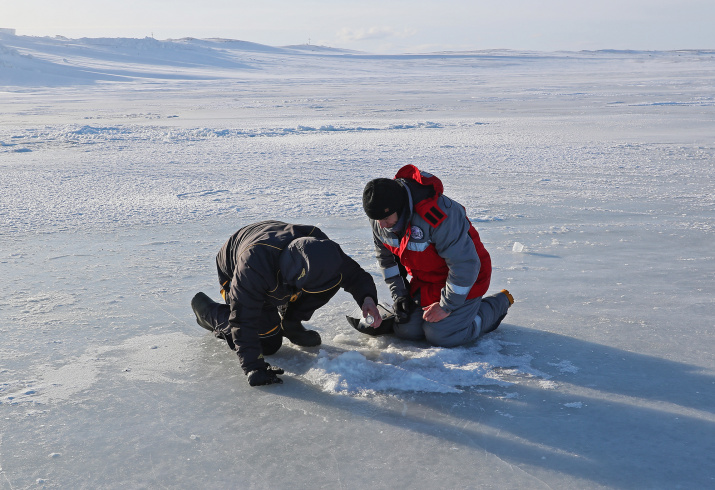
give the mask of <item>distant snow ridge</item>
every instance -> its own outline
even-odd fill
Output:
[[[21,55],[16,49],[8,47],[0,43],[0,67],[9,68],[14,66],[12,62],[13,58],[19,58]]]
[[[427,121],[408,124],[394,124],[372,127],[345,125],[337,126],[332,124],[315,127],[300,125],[293,127],[222,128],[179,128],[164,126],[149,126],[132,124],[111,126],[71,125],[48,126],[41,128],[28,129],[19,134],[8,135],[13,141],[13,145],[5,143],[0,144],[0,152],[17,151],[10,146],[25,143],[30,143],[35,146],[45,146],[54,143],[92,143],[121,140],[130,141],[175,142],[198,141],[225,138],[275,137],[305,133],[328,132],[394,131],[443,128],[441,123]],[[7,137],[0,133],[0,138]]]

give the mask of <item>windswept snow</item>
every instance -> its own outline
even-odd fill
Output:
[[[715,174],[715,51],[546,53],[498,51],[381,56],[310,46],[269,47],[237,40],[75,39],[14,36],[0,35],[0,272],[0,488],[364,488],[710,488],[715,482],[714,272]],[[440,176],[449,195],[463,204],[491,254],[494,267],[492,291],[509,288],[517,300],[502,326],[476,343],[451,349],[356,333],[344,318],[356,305],[342,292],[306,324],[322,334],[323,345],[310,350],[286,344],[268,361],[285,369],[284,385],[250,389],[231,351],[196,324],[188,302],[199,289],[218,299],[213,258],[227,237],[244,224],[270,218],[318,225],[374,276],[382,300],[390,300],[376,265],[360,194],[365,183],[376,176],[390,177],[407,162]]]

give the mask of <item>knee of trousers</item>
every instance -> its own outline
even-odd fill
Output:
[[[394,334],[398,337],[402,339],[409,340],[421,340],[425,338],[425,335],[422,326],[421,322],[417,323],[411,322],[412,323],[401,324],[395,323],[393,328]]]
[[[273,355],[281,348],[282,344],[283,335],[279,333],[277,335],[273,335],[268,337],[261,337],[260,341],[262,349],[264,355]]]
[[[430,324],[429,326],[425,326],[425,339],[432,345],[439,347],[454,347],[462,344],[461,340],[461,336],[457,336],[452,332],[447,333],[435,327],[435,324]],[[454,337],[460,337],[459,341]]]
[[[424,327],[424,332],[426,340],[432,345],[440,347],[455,347],[469,342],[475,339],[480,335],[481,329],[481,318],[478,317],[470,323],[465,324],[463,328],[453,325],[449,328],[444,328],[448,325],[440,325],[440,322],[434,323],[425,322]]]

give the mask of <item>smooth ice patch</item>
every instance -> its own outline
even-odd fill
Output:
[[[82,399],[78,395],[93,388],[102,377],[102,371],[109,370],[112,377],[120,376],[129,380],[160,383],[185,383],[184,379],[181,375],[191,366],[195,366],[199,348],[194,337],[179,333],[167,335],[147,335],[134,337],[116,346],[104,346],[92,348],[80,356],[68,359],[61,365],[41,365],[38,372],[31,379],[17,379],[0,384],[0,404],[36,403],[41,404],[49,404],[68,401],[77,402]]]
[[[29,402],[43,404],[55,403],[64,401],[77,400],[78,394],[93,387],[99,377],[99,369],[102,362],[97,358],[96,353],[82,355],[77,358],[69,359],[67,363],[59,367],[49,366],[43,366],[37,385],[33,388],[31,393],[19,398],[18,402]]]
[[[123,343],[117,350],[118,356],[125,364],[122,374],[129,379],[148,382],[160,382],[181,383],[185,382],[178,376],[190,366],[196,366],[199,348],[195,338],[181,333],[166,335],[146,335],[132,338]]]

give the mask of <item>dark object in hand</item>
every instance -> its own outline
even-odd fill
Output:
[[[410,297],[406,296],[401,296],[396,299],[394,304],[395,318],[396,323],[404,323],[408,321],[412,312],[415,307],[414,303]]]

